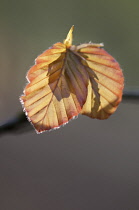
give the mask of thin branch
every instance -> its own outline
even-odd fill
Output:
[[[29,122],[28,121],[24,112],[23,111],[19,113],[11,119],[0,125],[0,136],[3,136],[1,135],[10,133],[14,134],[18,134],[23,133],[30,130],[33,130],[33,128]]]
[[[138,101],[139,99],[139,91],[135,90],[131,91],[133,90],[125,90],[123,94],[123,103],[126,99],[126,101],[130,101],[133,102],[133,100],[136,101],[134,100]]]
[[[18,134],[23,133],[28,131],[33,130],[33,128],[29,122],[28,121],[26,117],[24,112],[21,112],[14,117],[8,121],[7,121],[4,123],[0,125],[0,136],[1,136],[5,134],[11,133],[14,134]],[[133,102],[131,103],[139,102],[139,91],[133,91],[125,90],[123,94],[123,98],[122,102]]]

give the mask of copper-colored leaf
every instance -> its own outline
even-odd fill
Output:
[[[81,62],[85,65],[89,76],[88,94],[86,102],[83,107],[82,111],[82,114],[88,115],[89,117],[101,119],[105,119],[109,117],[116,109],[118,105],[122,98],[123,83],[124,81],[122,72],[119,65],[115,59],[110,55],[102,48],[102,44],[98,45],[94,44],[88,44],[84,45],[80,45],[77,47],[77,51],[82,58],[83,58]]]
[[[77,46],[72,45],[72,35],[73,27],[72,27],[63,43],[57,43],[43,53],[35,59],[35,65],[28,71],[27,78],[29,82],[24,91],[24,94],[21,99],[28,117],[38,133],[47,130],[57,128],[66,123],[71,119],[81,113],[93,118],[104,119],[109,117],[116,109],[121,100],[123,87],[123,75],[118,63],[102,48],[103,44],[84,44]]]

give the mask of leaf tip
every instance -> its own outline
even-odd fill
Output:
[[[74,24],[70,29],[68,33],[66,38],[63,43],[65,44],[68,49],[72,44],[73,35],[71,34],[73,34],[74,26]]]

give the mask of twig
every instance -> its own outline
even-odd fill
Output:
[[[135,100],[139,100],[139,91],[135,90],[131,91],[133,90],[125,90],[123,94],[123,101],[127,100],[125,101],[129,100],[133,100],[131,101]]]
[[[1,125],[0,126],[0,136],[2,136],[2,135],[10,133],[14,134],[18,134],[26,132],[30,130],[33,130],[33,128],[29,122],[28,121],[26,117],[24,112],[21,112],[14,117],[8,121],[4,123]],[[139,102],[139,91],[133,91],[125,90],[123,94],[123,102],[127,102],[126,101],[134,103],[132,102]]]
[[[18,134],[23,133],[27,131],[32,130],[33,128],[29,122],[28,121],[24,112],[23,111],[19,113],[16,116],[2,124],[1,126],[0,124],[0,136],[3,136],[1,135],[11,133],[14,134]]]

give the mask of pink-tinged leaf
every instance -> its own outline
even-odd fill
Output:
[[[20,98],[29,120],[33,125],[38,133],[56,128],[58,128],[80,113],[88,116],[92,118],[105,119],[109,117],[116,109],[122,97],[123,83],[123,75],[119,65],[115,59],[105,51],[102,44],[84,44],[77,46],[72,45],[72,37],[73,27],[72,27],[63,43],[57,43],[37,57],[35,61],[35,65],[31,67],[27,74],[28,83],[24,91],[24,95]]]
[[[105,119],[109,117],[117,108],[122,98],[123,84],[124,80],[123,78],[123,74],[117,61],[103,49],[101,45],[100,46],[95,44],[86,44],[85,46],[81,46],[83,45],[77,47],[77,53],[83,58],[81,62],[82,62],[84,66],[85,66],[89,76],[88,94],[86,102],[83,107],[81,113],[88,116],[92,118]]]

